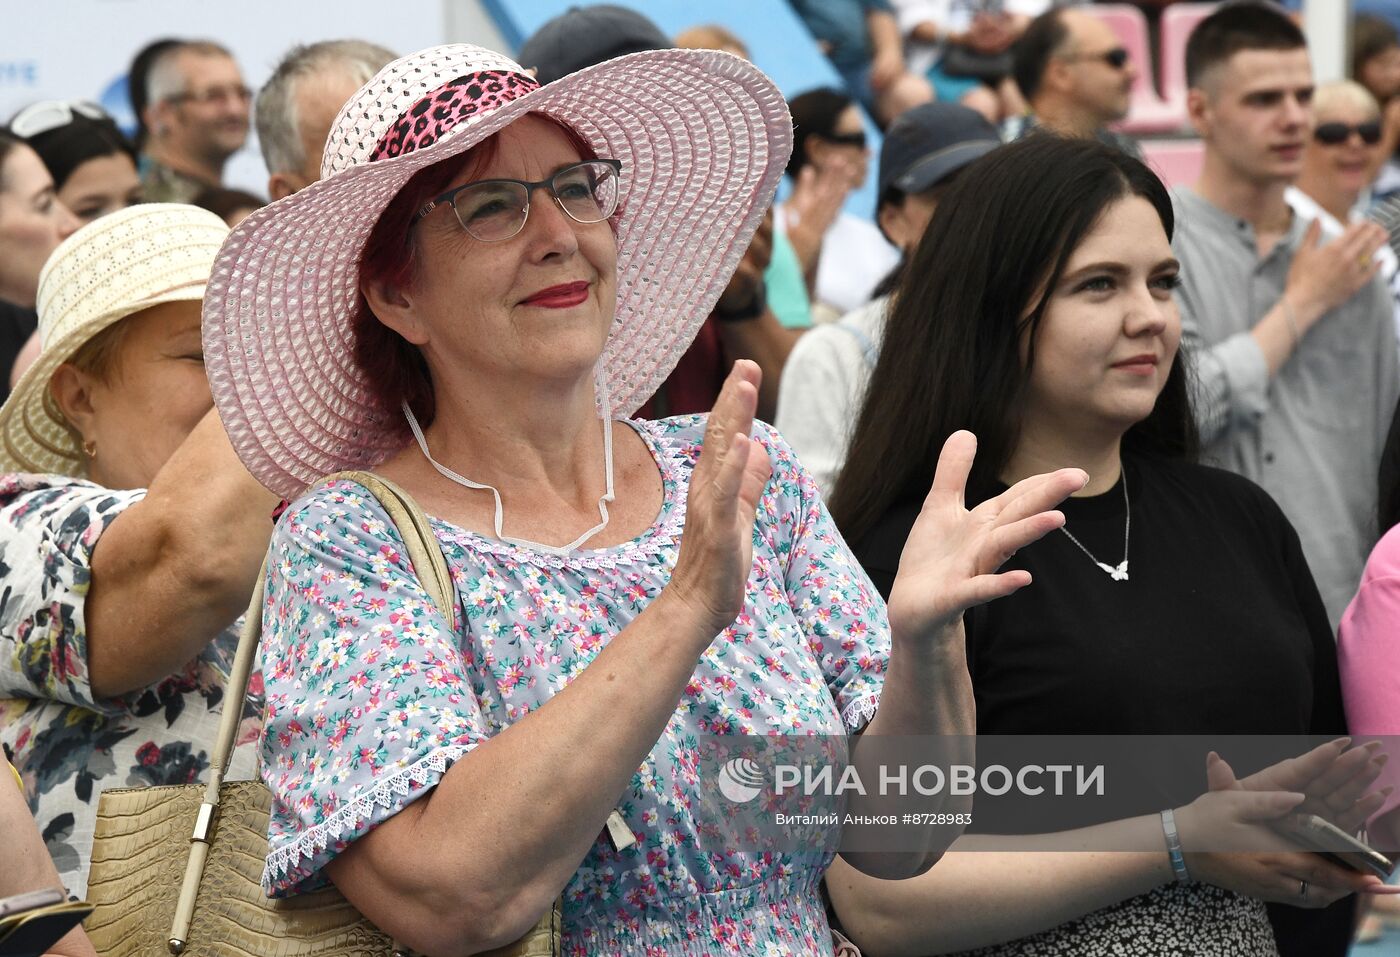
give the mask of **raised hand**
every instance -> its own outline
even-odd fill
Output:
[[[693,472],[688,493],[686,519],[676,565],[666,591],[700,615],[710,637],[729,625],[743,608],[745,588],[752,563],[752,535],[758,501],[772,470],[766,450],[751,438],[761,373],[757,363],[742,359],[734,365],[709,416],[701,455]]]
[[[1308,228],[1295,253],[1286,282],[1285,295],[1293,306],[1300,335],[1304,333],[1326,313],[1348,301],[1377,275],[1381,265],[1373,256],[1387,240],[1386,230],[1377,224],[1369,221],[1350,224],[1341,235],[1324,245],[1320,245],[1321,229],[1319,222],[1315,220]]]
[[[1212,751],[1207,760],[1207,781],[1210,790],[1290,791],[1304,794],[1305,800],[1296,810],[1301,813],[1316,814],[1352,834],[1382,806],[1391,789],[1387,788],[1372,792],[1368,790],[1379,776],[1388,756],[1379,752],[1379,742],[1349,749],[1350,739],[1340,738],[1317,747],[1302,755],[1279,762],[1243,779],[1237,779],[1229,764]]]
[[[997,569],[1017,551],[1064,524],[1064,514],[1051,510],[1068,495],[1086,485],[1087,475],[1080,469],[1065,469],[1028,478],[970,510],[965,506],[965,489],[976,451],[976,438],[968,431],[959,431],[950,436],[942,450],[931,487],[904,547],[887,606],[892,629],[896,636],[920,637],[933,634],[956,624],[968,608],[1008,595],[1030,583],[1031,575],[1022,569],[998,573]]]

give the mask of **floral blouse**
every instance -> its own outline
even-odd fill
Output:
[[[557,555],[487,538],[437,519],[432,524],[454,578],[457,602],[451,622],[438,614],[407,561],[399,532],[365,489],[348,481],[318,490],[290,506],[278,526],[269,563],[263,650],[267,694],[262,773],[274,796],[264,885],[276,897],[323,885],[326,862],[433,787],[454,761],[544,703],[574,678],[667,584],[677,555],[690,477],[703,439],[704,417],[686,416],[652,422],[630,422],[651,449],[663,478],[664,503],[652,527],[624,545]],[[862,728],[875,712],[890,647],[885,606],[836,530],[814,483],[776,432],[760,424],[754,435],[768,450],[774,471],[758,508],[745,608],[704,653],[666,729],[617,803],[637,842],[619,852],[602,834],[564,891],[565,952],[572,955],[790,954],[831,955],[832,941],[818,887],[830,855],[737,851],[702,835],[691,804],[700,789],[694,759],[696,735],[840,734]]]
[[[50,475],[12,474],[0,476],[0,743],[19,772],[45,842],[70,895],[84,895],[99,794],[106,788],[186,784],[205,779],[220,719],[224,685],[237,644],[238,626],[229,628],[182,671],[135,693],[99,702],[94,700],[88,682],[84,600],[90,583],[92,550],[105,529],[124,509],[143,498],[144,490],[113,491],[78,479]],[[252,778],[255,771],[258,708],[252,693],[230,772],[230,780]],[[258,693],[260,680],[255,674],[251,690]]]

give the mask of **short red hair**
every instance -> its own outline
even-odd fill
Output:
[[[400,288],[411,285],[416,263],[412,228],[419,210],[449,188],[452,181],[465,171],[480,169],[490,164],[498,149],[498,138],[494,134],[463,154],[446,159],[416,172],[385,208],[368,237],[358,263],[359,287],[381,283]],[[379,320],[360,291],[351,321],[353,361],[365,373],[368,388],[381,408],[395,421],[401,405],[406,402],[425,428],[435,416],[435,403],[430,373],[420,350]],[[527,114],[543,116],[558,126],[584,161],[599,158],[595,150],[574,128],[545,114]]]

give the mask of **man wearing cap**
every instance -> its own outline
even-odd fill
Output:
[[[1014,47],[1013,77],[1031,109],[1027,115],[1010,118],[1003,127],[1003,138],[1010,141],[1042,128],[1070,137],[1095,137],[1140,159],[1140,151],[1134,140],[1106,128],[1127,116],[1136,68],[1111,29],[1102,19],[1082,10],[1054,8],[1034,19]]]
[[[885,236],[902,251],[900,264],[877,288],[878,297],[835,323],[813,329],[797,342],[783,370],[775,425],[825,492],[830,489],[844,460],[862,394],[877,360],[887,303],[907,261],[934,214],[939,199],[962,168],[1000,145],[997,130],[977,111],[952,103],[933,103],[917,107],[899,116],[887,130],[879,162],[876,220]]]

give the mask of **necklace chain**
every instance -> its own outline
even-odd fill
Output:
[[[1064,525],[1059,529],[1092,561],[1115,581],[1125,581],[1129,579],[1128,571],[1129,543],[1131,516],[1129,495],[1127,485],[1126,472],[1121,475],[1125,508],[1125,519],[1123,556],[1122,560],[1116,567],[1098,560]]]

